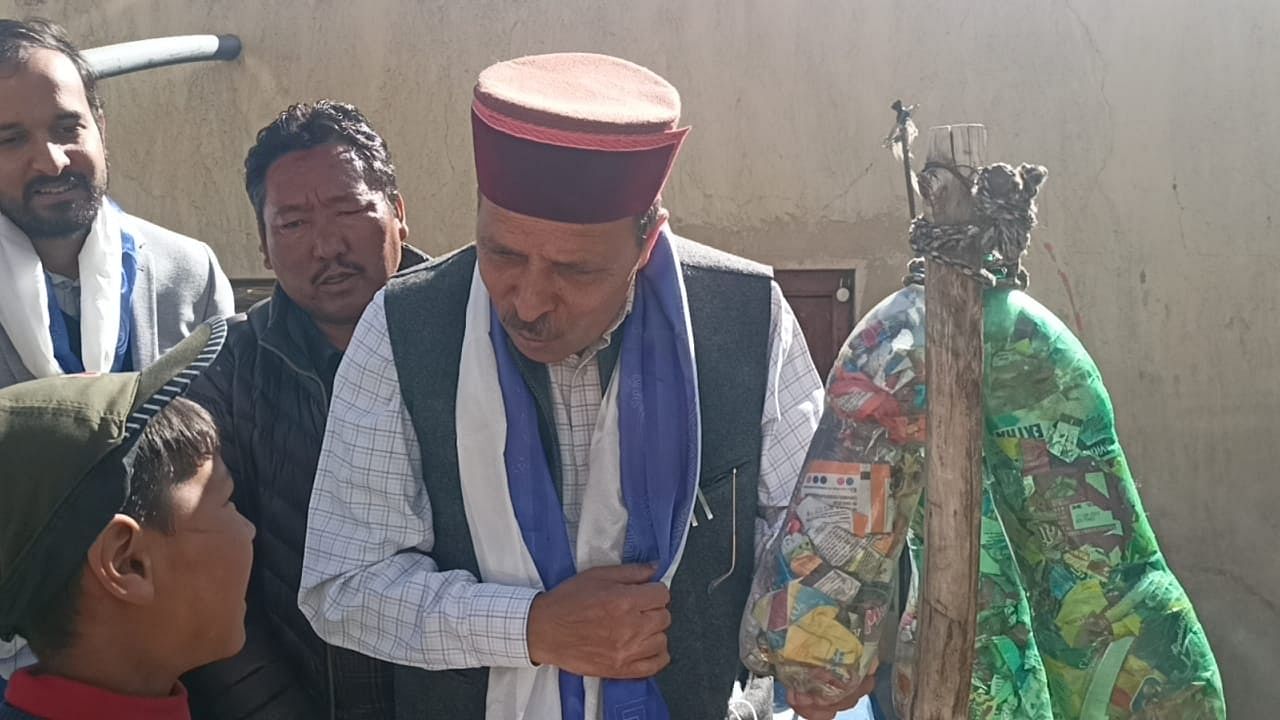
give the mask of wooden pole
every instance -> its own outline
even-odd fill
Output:
[[[983,286],[957,269],[929,259],[926,277],[926,357],[928,400],[926,546],[915,686],[911,717],[915,720],[956,720],[969,717],[971,675],[975,651],[981,500],[983,327],[982,314]],[[929,167],[918,178],[926,209],[926,218],[936,225],[969,224],[976,218],[967,180],[982,165],[986,150],[986,133],[983,125],[952,125],[930,129]],[[973,267],[981,267],[981,257],[962,258]],[[978,255],[976,246],[965,250]]]

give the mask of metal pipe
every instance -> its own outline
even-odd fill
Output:
[[[100,80],[138,71],[179,64],[207,61],[230,61],[238,57],[242,49],[241,41],[235,34],[213,35],[209,34],[162,37],[115,44],[84,50],[83,55]]]

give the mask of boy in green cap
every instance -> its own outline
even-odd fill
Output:
[[[0,639],[25,636],[40,662],[12,676],[0,709],[0,720],[62,720],[71,718],[188,720],[186,694],[177,678],[189,669],[236,653],[243,643],[244,598],[252,559],[253,527],[230,502],[234,482],[220,460],[216,428],[206,412],[180,396],[220,350],[226,327],[219,319],[202,327],[142,373],[64,376],[36,380],[0,390]]]

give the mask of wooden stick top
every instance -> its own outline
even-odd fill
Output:
[[[987,139],[986,127],[980,124],[957,124],[932,127],[929,132],[930,140],[927,162],[928,167],[919,174],[920,191],[926,202],[926,219],[935,224],[967,224],[974,221],[975,211],[967,180],[985,162]]]
[[[955,124],[930,127],[930,144],[927,161],[959,167],[977,168],[981,166],[986,155],[987,143],[987,134],[985,126],[981,124]]]

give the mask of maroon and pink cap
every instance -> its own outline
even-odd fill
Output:
[[[636,64],[610,56],[585,53],[561,53],[524,57],[492,65],[481,73],[475,88],[472,110],[473,141],[479,191],[490,201],[507,211],[554,221],[581,224],[602,223],[643,214],[660,195],[688,128],[678,128],[681,101],[675,88],[660,76]]]

